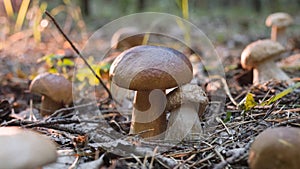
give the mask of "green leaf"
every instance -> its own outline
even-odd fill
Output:
[[[74,66],[74,62],[72,60],[68,59],[64,59],[61,61],[60,59],[57,63],[57,65],[60,67],[73,66]]]
[[[257,104],[254,99],[253,96],[253,94],[252,93],[248,93],[246,96],[239,105],[240,108],[246,111],[250,110],[252,108],[257,105]]]
[[[232,116],[232,113],[231,112],[227,112],[226,115],[226,117],[223,121],[224,123],[229,122]]]
[[[91,76],[90,70],[87,68],[80,68],[82,69],[78,69],[76,73],[76,77],[79,81],[83,82],[86,77]]]
[[[101,78],[104,79],[109,79],[109,71],[111,64],[109,63],[103,62],[99,64],[99,72],[97,73],[99,73]]]
[[[70,59],[63,59],[63,65],[66,66],[74,66],[75,65],[74,61],[73,61]]]
[[[87,79],[89,84],[91,85],[95,85],[99,84],[98,78],[97,80],[96,78],[92,73],[90,69],[86,67],[87,68],[78,69],[76,74],[76,78],[80,81],[82,82],[86,79]],[[92,69],[96,72],[99,72],[100,69],[99,66],[95,65],[91,65]],[[99,76],[99,73],[96,74]]]
[[[51,67],[55,65],[53,64],[58,60],[62,59],[64,57],[60,55],[50,54],[49,55],[45,55],[45,56],[38,60],[38,62],[43,61],[45,61],[47,65]]]
[[[275,95],[269,99],[265,101],[260,104],[262,106],[269,105],[285,96],[292,92],[296,89],[300,87],[300,82],[299,82],[294,85],[290,87]]]
[[[109,63],[103,62],[99,64],[100,71],[101,70],[104,72],[108,72],[110,68],[111,64]]]
[[[55,68],[51,68],[47,71],[50,73],[58,73],[58,70]]]

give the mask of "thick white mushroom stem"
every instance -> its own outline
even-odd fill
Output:
[[[293,84],[294,83],[287,75],[287,74],[280,69],[273,60],[265,60],[265,61],[258,63],[255,68],[254,66],[253,73],[253,84],[256,84],[265,82],[270,80],[273,79],[284,81],[285,81],[289,84]]]
[[[130,130],[130,134],[138,134],[142,137],[144,138],[155,137],[164,137],[158,135],[162,134],[166,129],[166,116],[165,109],[166,101],[166,97],[163,90],[159,90],[155,89],[157,90],[147,91],[137,91],[135,96],[134,103],[134,107],[132,115],[131,125]]]
[[[165,136],[165,140],[170,140],[179,141],[185,139],[193,140],[199,137],[202,132],[202,129],[200,121],[199,116],[202,116],[205,110],[208,103],[208,99],[205,93],[201,88],[201,87],[195,84],[186,84],[174,90],[167,95],[168,102],[165,110],[170,111],[170,115],[167,130]]]
[[[278,42],[284,46],[287,46],[287,36],[285,35],[286,27],[282,27],[272,26],[271,35],[271,40],[277,41]]]
[[[202,129],[201,124],[199,118],[197,105],[199,105],[200,104],[190,103],[185,103],[181,105],[181,107],[173,111],[170,115],[166,134],[165,135],[165,140],[174,140],[179,141],[184,139],[188,139],[192,140],[200,134],[202,133]],[[195,137],[192,136],[194,135]]]

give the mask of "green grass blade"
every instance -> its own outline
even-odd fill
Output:
[[[269,105],[276,101],[292,92],[296,89],[300,87],[300,82],[297,83],[293,86],[290,87],[275,95],[269,99],[265,101],[260,104],[262,106]]]

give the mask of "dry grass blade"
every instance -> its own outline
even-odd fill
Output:
[[[30,0],[23,0],[20,8],[19,11],[15,26],[15,30],[13,31],[17,32],[21,30],[26,14],[30,3]]]

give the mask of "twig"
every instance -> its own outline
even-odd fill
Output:
[[[22,126],[28,128],[37,127],[43,127],[52,125],[63,124],[79,124],[80,122],[80,120],[76,119],[55,119],[57,120],[47,121],[34,122],[30,124],[31,123],[24,125]]]
[[[162,155],[156,155],[156,157],[155,157],[157,162],[158,162],[166,168],[174,168],[177,164],[178,166],[178,163],[175,159],[166,157]]]
[[[134,158],[136,161],[137,162],[143,167],[141,168],[146,168],[146,167],[141,161],[139,158],[140,157],[138,157],[134,154],[130,154],[130,156]]]
[[[226,81],[224,78],[220,78],[222,83],[223,83],[223,86],[225,87],[223,87],[227,95],[232,103],[236,106],[238,106],[238,104],[234,99],[231,94],[230,90]]]
[[[63,108],[57,110],[52,114],[45,119],[45,121],[46,121],[56,116],[60,113],[64,111],[74,110],[74,109],[86,107],[91,106],[93,104],[97,104],[94,102],[89,102],[89,103],[76,106],[71,107]]]
[[[226,133],[227,131],[228,135],[232,135],[232,133],[231,133],[226,125],[226,124],[222,121],[223,120],[218,117],[215,119],[222,124],[226,130]]]
[[[96,78],[97,78],[108,94],[109,95],[109,99],[113,100],[114,101],[115,101],[112,96],[111,92],[110,91],[106,86],[102,80],[95,72],[84,57],[83,56],[80,51],[79,51],[68,37],[63,31],[56,21],[54,17],[47,11],[45,11],[45,13],[52,21],[59,31],[68,42],[71,46],[72,48],[76,53],[81,58],[91,71]]]
[[[0,125],[0,127],[7,126],[21,126],[27,128],[40,127],[49,128],[57,130],[65,131],[74,134],[78,134],[83,135],[86,133],[83,131],[74,129],[70,127],[66,127],[58,125],[60,124],[76,124],[80,123],[80,120],[68,119],[63,119],[59,120],[55,120],[48,122],[40,121],[34,122],[35,121],[22,120],[12,120],[6,123]]]
[[[150,161],[149,168],[150,169],[154,168],[153,167],[153,165],[156,153],[157,153],[157,149],[160,148],[158,146],[154,148],[152,156]]]
[[[87,163],[79,164],[78,168],[81,169],[87,169],[85,168],[94,169],[98,169],[103,165],[105,164],[104,159],[106,155],[106,153],[103,153],[100,157],[100,158],[94,161],[89,162]]]
[[[273,104],[272,105],[270,109],[268,110],[263,118],[263,121],[265,119],[270,115],[280,102],[280,100],[278,101]]]
[[[81,157],[77,156],[76,157],[74,161],[71,165],[71,166],[68,167],[68,169],[74,169],[78,167],[79,159]]]
[[[186,165],[186,161],[187,162],[193,159],[196,155],[197,154],[192,154],[189,158],[185,160],[181,163],[174,167],[173,169],[187,168],[190,168]]]
[[[244,158],[244,155],[247,155],[247,152],[252,142],[253,141],[249,142],[244,148],[235,149],[227,151],[228,155],[231,154],[231,157],[230,157],[225,160],[221,160],[223,161],[214,166],[214,169],[222,169],[226,167],[228,165],[233,164],[243,159],[241,158]]]

